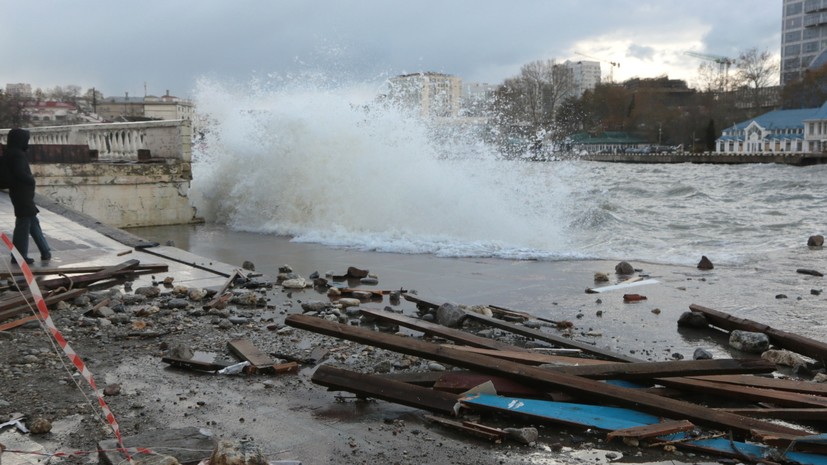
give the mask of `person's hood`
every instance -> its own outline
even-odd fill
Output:
[[[14,128],[9,131],[7,138],[7,146],[11,148],[18,148],[25,151],[28,148],[30,135],[29,131],[22,129],[18,128]]]

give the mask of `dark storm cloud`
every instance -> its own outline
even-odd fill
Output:
[[[495,83],[518,73],[522,64],[541,59],[584,59],[577,51],[604,61],[623,61],[623,73],[657,75],[698,66],[679,57],[684,49],[726,54],[753,47],[778,51],[781,7],[775,0],[730,0],[726,10],[740,12],[736,15],[719,15],[720,3],[712,0],[682,1],[677,0],[637,1],[630,0],[481,2],[468,0],[448,1],[391,2],[379,0],[289,1],[144,0],[137,2],[33,0],[6,5],[0,21],[0,83],[28,82],[37,87],[76,84],[85,89],[95,86],[107,95],[143,95],[145,82],[148,93],[189,96],[200,75],[247,83],[251,78],[323,69],[356,80],[373,80],[405,72],[438,71],[457,75],[467,80]],[[635,68],[639,60],[646,60],[652,68]]]

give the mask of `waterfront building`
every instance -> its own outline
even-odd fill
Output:
[[[189,100],[171,96],[167,90],[166,95],[159,97],[150,95],[145,97],[131,97],[127,94],[123,97],[107,97],[96,100],[96,111],[105,121],[128,121],[155,120],[175,120],[182,119],[191,120],[194,109],[193,103]]]
[[[827,0],[784,0],[782,18],[781,67],[781,85],[794,81],[800,78],[804,70],[817,68],[821,64],[827,63]]]
[[[827,101],[820,108],[777,110],[766,113],[755,118],[738,123],[724,130],[721,137],[716,141],[716,152],[722,153],[765,154],[782,153],[823,153],[827,148]]]
[[[84,121],[79,114],[78,109],[74,104],[66,102],[44,101],[33,101],[26,102],[23,108],[23,112],[27,115],[32,126],[55,126],[73,124]]]
[[[396,76],[389,80],[390,87],[387,97],[390,102],[418,111],[421,117],[455,117],[459,114],[462,90],[462,80],[458,77],[440,73],[430,72],[425,72]]]

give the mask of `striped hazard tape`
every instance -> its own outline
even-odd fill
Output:
[[[57,328],[52,320],[42,294],[31,270],[25,260],[5,233],[0,233],[2,240],[11,252],[22,271],[29,289],[34,299],[41,320],[69,360],[76,368],[91,387],[96,396],[104,417],[116,436],[120,448],[128,454],[127,449],[124,447],[118,423],[97,387],[92,374],[81,358],[71,347]],[[132,462],[131,457],[127,456],[130,463]]]

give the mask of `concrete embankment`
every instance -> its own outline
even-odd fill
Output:
[[[677,152],[673,153],[641,153],[591,154],[582,156],[581,160],[626,163],[691,163],[724,164],[771,163],[786,164],[798,166],[804,166],[827,163],[827,154],[799,153],[775,153],[753,154],[718,153],[698,153]]]

